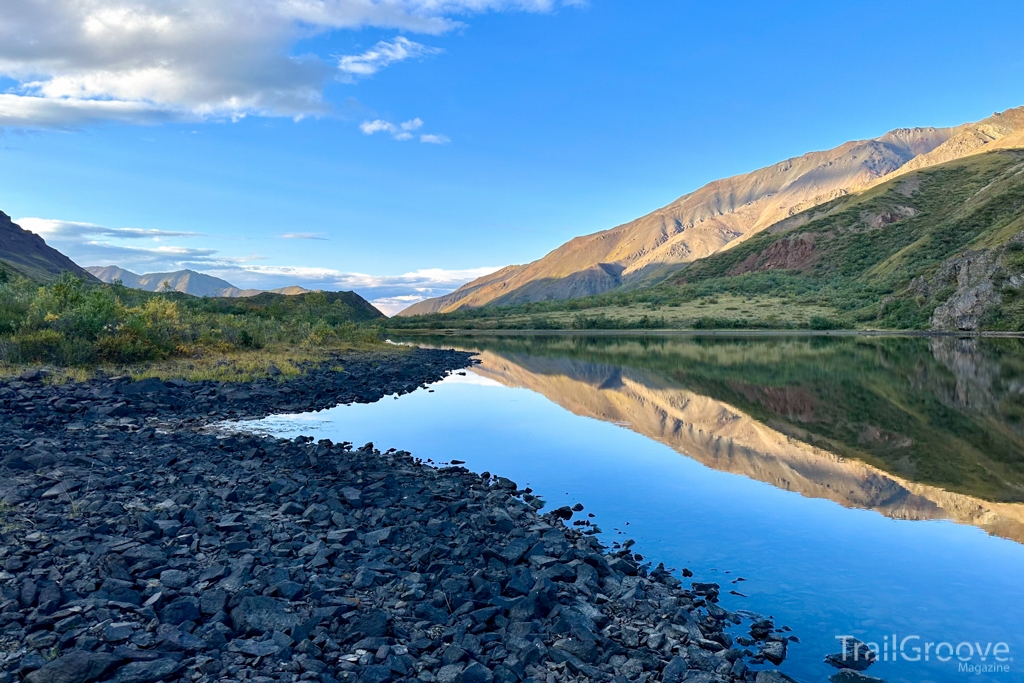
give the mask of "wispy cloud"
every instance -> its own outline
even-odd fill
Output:
[[[131,269],[152,267],[159,268],[169,263],[187,262],[194,265],[220,265],[224,259],[215,258],[216,250],[212,249],[164,244],[167,239],[201,237],[202,233],[133,228],[111,228],[90,223],[29,217],[16,220],[20,226],[41,236],[51,246],[67,255],[80,265],[122,265]],[[142,246],[139,242],[149,242],[153,246]]]
[[[328,238],[325,237],[318,233],[286,233],[281,235],[281,239],[298,240],[309,240],[328,241]]]
[[[90,223],[28,217],[17,220],[20,226],[41,236],[48,241],[104,237],[114,237],[122,239],[155,239],[177,237],[193,237],[202,236],[202,233],[131,228],[110,228]]]
[[[68,127],[103,121],[152,124],[167,120],[236,119],[247,115],[300,118],[330,112],[323,90],[331,81],[368,77],[391,64],[436,53],[435,49],[400,36],[380,43],[361,54],[340,57],[297,52],[299,42],[335,31],[374,28],[437,35],[465,26],[459,19],[469,14],[493,11],[549,12],[560,5],[579,5],[579,0],[179,0],[4,0],[0,25],[0,76],[15,84],[0,96],[0,127]]]
[[[450,143],[452,141],[447,136],[439,134],[425,134],[420,136],[420,141],[424,143],[442,145]]]
[[[387,133],[394,139],[400,141],[412,140],[416,137],[415,132],[422,128],[425,123],[419,118],[415,118],[398,124],[383,120],[364,121],[359,127],[365,135],[373,135],[377,133]],[[420,134],[419,138],[420,142],[431,144],[446,144],[451,142],[450,138],[441,134]]]
[[[372,48],[358,55],[348,55],[340,57],[338,64],[341,71],[351,77],[368,77],[395,63],[411,59],[440,54],[443,50],[424,45],[400,36],[391,41],[380,41]]]

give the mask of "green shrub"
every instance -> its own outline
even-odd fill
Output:
[[[65,339],[63,334],[55,330],[46,329],[42,330],[26,331],[14,336],[13,343],[17,361],[31,363],[59,363],[62,359],[61,348]]]

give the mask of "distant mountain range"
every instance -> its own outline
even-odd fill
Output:
[[[447,313],[460,309],[582,297],[656,282],[689,263],[732,248],[785,219],[848,194],[859,192],[901,175],[995,149],[1024,147],[1024,107],[996,114],[984,120],[955,127],[898,129],[876,139],[849,142],[830,150],[806,154],[751,173],[715,181],[646,216],[616,228],[575,238],[531,264],[510,266],[472,282],[447,295],[417,303],[398,314],[406,316],[433,313]]]
[[[69,271],[88,281],[95,281],[94,277],[76,264],[66,256],[46,244],[43,238],[14,224],[8,215],[0,211],[0,272],[19,275],[41,282],[46,282],[55,278],[65,271]]]
[[[302,294],[311,291],[298,286],[292,286],[271,290],[241,289],[222,279],[188,269],[173,272],[137,274],[115,266],[98,267],[98,266],[84,268],[90,274],[103,282],[110,283],[119,280],[127,287],[149,291],[174,291],[201,297],[223,297],[228,298],[251,297],[267,292],[288,295]]]

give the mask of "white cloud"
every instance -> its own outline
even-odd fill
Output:
[[[130,228],[109,228],[89,223],[27,217],[17,221],[20,226],[41,236],[48,241],[58,241],[78,239],[89,237],[112,237],[124,239],[157,239],[171,237],[192,237],[201,236],[201,233]]]
[[[381,132],[387,133],[394,139],[400,141],[410,140],[415,137],[414,133],[425,124],[420,118],[414,119],[398,124],[383,120],[365,121],[359,126],[363,133],[369,135]],[[441,144],[448,144],[451,140],[447,136],[438,134],[424,134],[419,136],[422,143]]]
[[[438,54],[443,50],[430,47],[412,41],[400,36],[391,41],[380,41],[371,49],[361,54],[342,56],[339,60],[339,69],[343,72],[352,76],[370,76],[392,64],[409,59]]]
[[[424,297],[418,294],[412,295],[404,295],[389,297],[382,297],[371,300],[372,305],[389,317],[394,315],[414,304],[424,299]]]
[[[133,123],[214,118],[238,118],[246,115],[300,117],[322,114],[331,110],[323,98],[324,87],[333,80],[368,76],[395,62],[431,54],[436,50],[401,37],[381,42],[363,54],[337,58],[296,52],[300,42],[320,34],[371,27],[437,35],[462,25],[458,17],[488,11],[548,12],[560,5],[580,4],[573,0],[234,0],[4,0],[0,18],[0,75],[16,84],[0,97],[0,126],[64,127],[109,120]]]

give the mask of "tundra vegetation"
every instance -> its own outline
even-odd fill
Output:
[[[46,364],[62,368],[127,367],[165,367],[216,378],[264,372],[273,365],[286,374],[303,361],[326,357],[332,350],[379,344],[381,314],[355,294],[314,292],[298,296],[266,294],[246,299],[199,298],[173,292],[152,293],[127,288],[119,283],[100,285],[86,282],[67,272],[44,286],[14,274],[0,273],[0,361],[10,367],[28,364]]]

